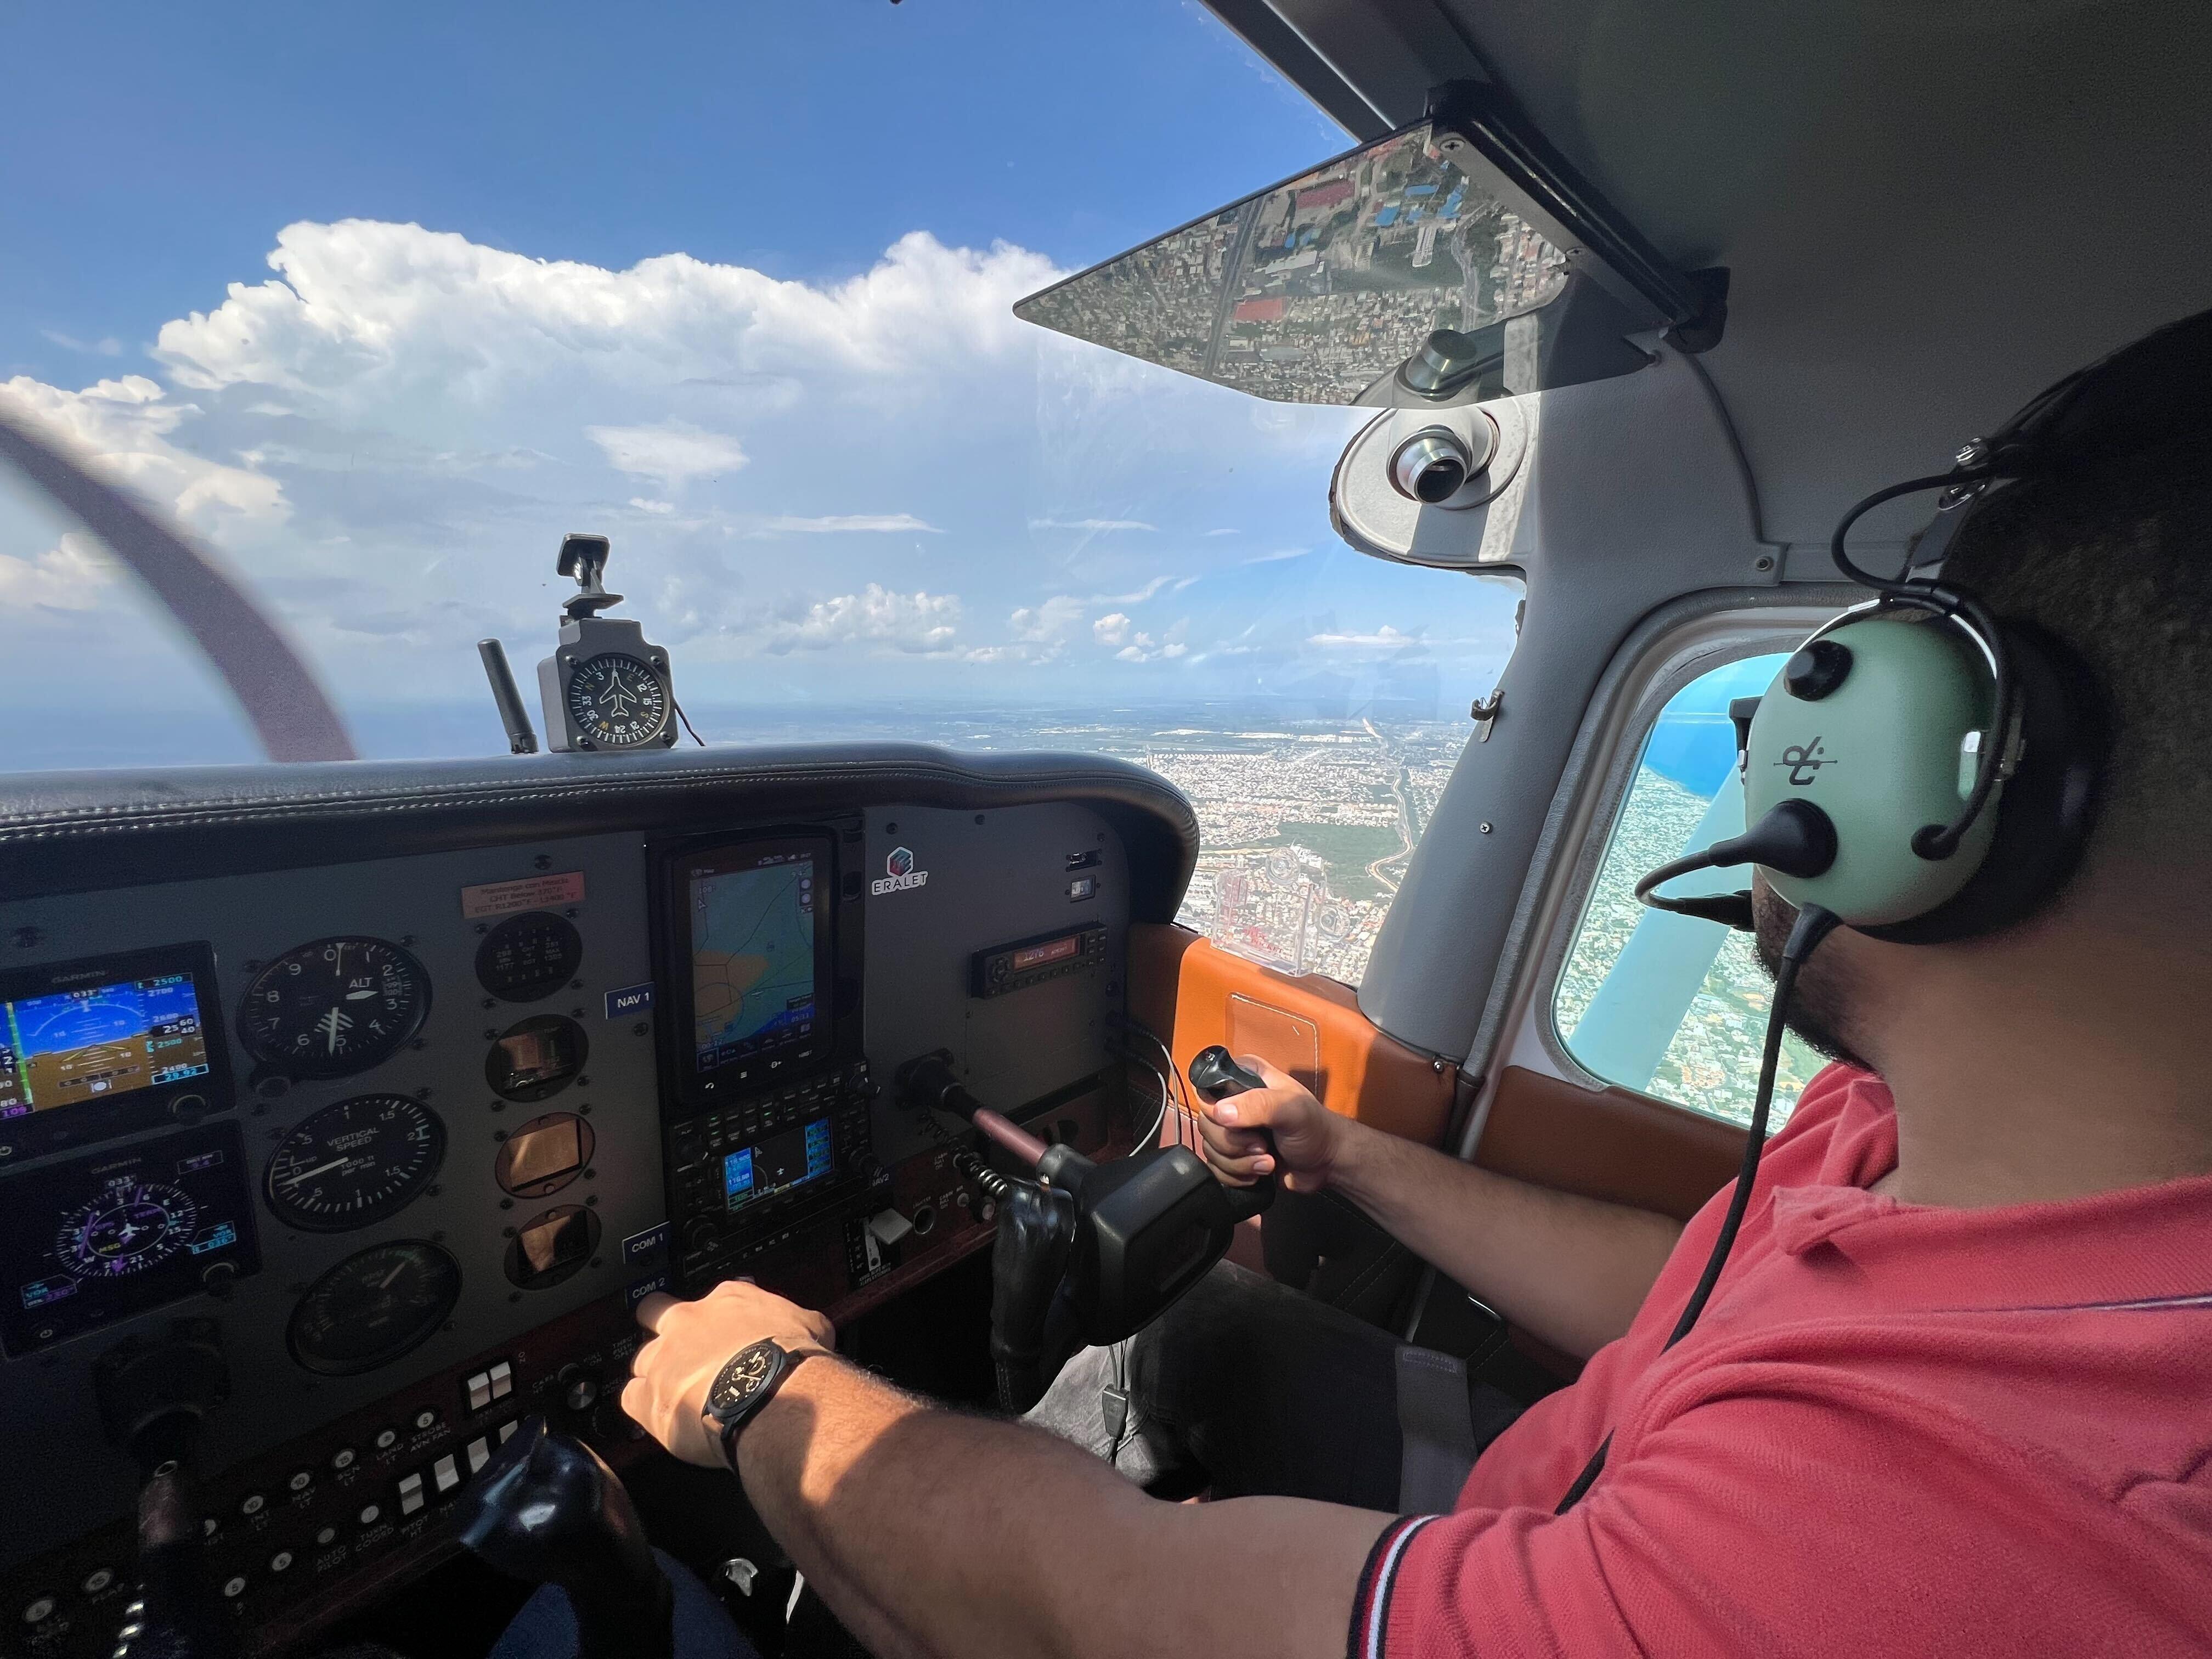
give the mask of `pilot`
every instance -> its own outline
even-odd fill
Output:
[[[1906,945],[1838,929],[1804,969],[1792,1024],[1832,1058],[1767,1152],[1745,1225],[1703,1322],[1661,1353],[1712,1244],[1726,1193],[1682,1229],[1655,1215],[1524,1185],[1331,1115],[1289,1076],[1248,1057],[1268,1086],[1210,1106],[1202,1133],[1218,1175],[1340,1194],[1525,1331],[1588,1362],[1577,1382],[1526,1410],[1476,1398],[1474,1440],[1489,1442],[1445,1513],[1400,1513],[1399,1345],[1352,1317],[1225,1266],[1124,1350],[1078,1355],[1026,1424],[943,1410],[836,1358],[824,1318],[742,1282],[687,1304],[655,1297],[624,1407],[681,1458],[736,1470],[749,1499],[829,1605],[872,1651],[886,1656],[1297,1656],[2212,1653],[2212,1091],[2204,1055],[2212,985],[2212,452],[2201,428],[2097,467],[2016,483],[1974,515],[1951,550],[1944,577],[2070,645],[2100,683],[2113,728],[2103,805],[2082,866],[2057,899],[2027,921],[1969,942]],[[774,1390],[724,1434],[706,1396],[734,1355],[766,1339],[787,1352]],[[1770,963],[1791,915],[1761,884],[1757,911]],[[2212,363],[2212,313],[2165,340]],[[1608,1435],[1603,1473],[1564,1513],[1561,1501]],[[1196,1468],[1212,1502],[1177,1504],[1146,1493],[1188,1492]]]

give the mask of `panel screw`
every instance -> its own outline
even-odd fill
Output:
[[[507,1137],[507,1133],[502,1129],[495,1129],[492,1137],[495,1143],[503,1142]]]
[[[499,1033],[492,1030],[488,1024],[484,1029],[484,1042],[495,1042],[499,1041]]]
[[[522,1297],[520,1291],[510,1291],[508,1300],[513,1304],[518,1304],[521,1302]]]
[[[1493,825],[1488,822],[1483,822],[1479,824],[1480,834],[1486,835],[1492,833]]]
[[[489,930],[489,924],[479,921],[474,927],[473,932],[479,936],[488,933]]]
[[[511,1210],[514,1206],[514,1200],[511,1197],[507,1197],[501,1200],[499,1206],[503,1210]]]
[[[1761,554],[1754,559],[1753,567],[1755,571],[1764,573],[1772,570],[1776,562],[1771,554]]]
[[[638,1022],[632,1026],[632,1035],[635,1036],[643,1036],[648,1034],[649,1027],[647,1023]]]
[[[571,981],[569,989],[583,989],[583,981],[580,979]]]
[[[489,1011],[495,1008],[497,1005],[494,999],[487,997],[483,999],[480,1006],[485,1010]]]
[[[550,855],[546,854],[540,854],[532,858],[532,866],[540,872],[550,870],[553,860]]]
[[[502,1229],[502,1237],[511,1238],[517,1236],[515,1228],[509,1226]]]

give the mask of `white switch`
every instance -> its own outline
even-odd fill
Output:
[[[887,1208],[873,1215],[867,1224],[870,1232],[885,1247],[894,1246],[913,1231],[912,1224],[896,1209]]]
[[[466,1377],[465,1384],[469,1411],[483,1410],[494,1399],[492,1381],[489,1373],[477,1373]]]
[[[433,1467],[433,1478],[437,1492],[441,1494],[450,1492],[459,1486],[461,1480],[454,1456],[451,1453],[439,1456]]]
[[[402,1516],[412,1515],[423,1508],[427,1502],[422,1474],[418,1472],[407,1474],[398,1483]]]
[[[507,1397],[514,1390],[514,1381],[510,1363],[501,1360],[491,1367],[489,1375],[490,1397],[495,1401]]]
[[[512,1420],[500,1426],[497,1434],[499,1443],[503,1445],[519,1431],[520,1425],[520,1420]]]
[[[490,1445],[487,1437],[480,1437],[469,1442],[465,1450],[471,1474],[479,1472],[490,1459]]]

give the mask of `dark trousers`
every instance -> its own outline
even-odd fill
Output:
[[[1025,1419],[1106,1458],[1131,1480],[1148,1487],[1163,1481],[1206,1486],[1216,1498],[1263,1494],[1300,1497],[1388,1511],[1399,1510],[1406,1440],[1400,1425],[1401,1370],[1409,1362],[1454,1363],[1401,1344],[1383,1330],[1272,1280],[1224,1261],[1144,1332],[1115,1347],[1085,1349],[1073,1358]],[[1467,1459],[1510,1421],[1517,1408],[1495,1391],[1478,1388],[1470,1404]],[[1129,1401],[1124,1421],[1107,1391],[1119,1389]]]

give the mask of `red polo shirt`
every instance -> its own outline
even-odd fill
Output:
[[[2181,1180],[2063,1203],[1972,1210],[1911,1206],[1865,1190],[1895,1167],[1898,1134],[1887,1089],[1866,1073],[1829,1067],[1767,1151],[1740,1240],[1698,1326],[1670,1352],[1662,1347],[1709,1253],[1727,1194],[1692,1219],[1628,1334],[1593,1357],[1579,1383],[1536,1405],[1485,1452],[1450,1516],[1406,1518],[1385,1532],[1368,1561],[1352,1621],[1353,1659],[1513,1656],[2212,1654],[2212,1176]],[[1581,1504],[1563,1518],[1553,1509],[1610,1427],[1608,1466]]]

